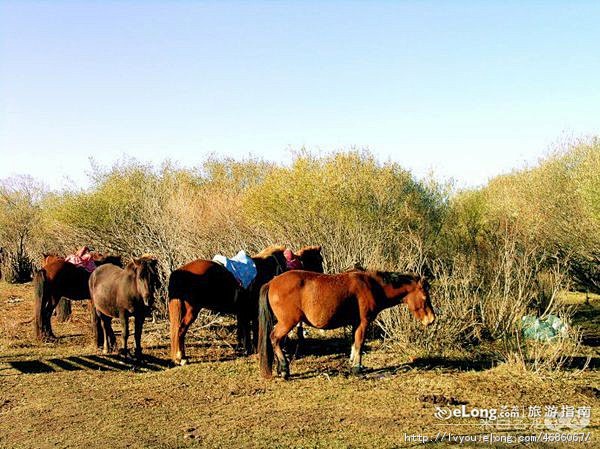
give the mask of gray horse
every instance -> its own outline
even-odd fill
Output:
[[[112,318],[119,318],[122,326],[122,346],[119,352],[124,355],[128,356],[127,342],[129,334],[129,317],[134,316],[135,357],[138,361],[142,359],[141,339],[142,329],[145,317],[151,310],[158,281],[157,266],[157,259],[152,256],[143,256],[134,259],[123,268],[111,264],[101,266],[92,273],[89,280],[89,287],[94,310],[100,322],[104,335],[103,353],[108,353],[115,348],[116,339],[111,324]]]

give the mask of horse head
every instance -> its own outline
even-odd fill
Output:
[[[284,273],[287,269],[287,262],[285,257],[283,251],[275,251],[271,254],[270,259],[274,262],[273,271],[274,269],[273,275],[275,276]]]
[[[64,257],[58,255],[54,253],[44,253],[42,254],[43,258],[43,262],[42,266],[44,266],[56,261],[60,260],[64,260]]]
[[[323,262],[323,258],[321,254],[322,246],[308,246],[301,248],[297,254],[296,254],[302,263],[302,268],[307,271],[311,271],[320,273],[324,273]]]
[[[158,261],[156,257],[148,255],[141,256],[143,257],[133,259],[130,265],[135,274],[136,285],[138,294],[142,297],[145,306],[149,309],[152,307],[156,290],[158,285]]]
[[[121,267],[123,267],[122,257],[119,255],[115,255],[109,254],[105,255],[97,252],[92,252],[91,255],[94,262],[97,266],[105,264],[112,264]]]
[[[261,271],[264,271],[268,273],[270,278],[285,272],[287,268],[286,259],[284,255],[285,246],[277,245],[271,245],[258,253],[252,256],[252,258],[256,265],[259,272],[259,276],[261,276]]]
[[[412,283],[410,292],[405,296],[403,300],[416,319],[426,326],[432,324],[435,319],[435,314],[431,303],[429,291],[430,288],[429,283],[424,277],[417,276]]]

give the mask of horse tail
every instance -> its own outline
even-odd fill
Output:
[[[34,294],[34,315],[33,320],[35,337],[40,341],[43,337],[44,319],[43,317],[46,306],[44,303],[45,297],[46,275],[46,271],[42,268],[35,273],[33,278]]]
[[[268,296],[270,283],[266,283],[260,290],[258,323],[259,327],[258,336],[258,349],[261,374],[265,378],[272,378],[272,367],[274,359],[273,349],[270,336],[274,326],[274,316],[270,306]]]

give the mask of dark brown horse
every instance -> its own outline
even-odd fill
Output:
[[[45,262],[43,267],[35,273],[33,281],[34,291],[34,329],[37,339],[47,339],[54,338],[51,326],[51,317],[54,310],[61,298],[65,297],[72,300],[84,300],[90,298],[88,282],[90,273],[84,269],[68,262],[63,257],[51,255],[45,257]],[[93,252],[93,258],[96,265],[111,264],[122,265],[120,256],[105,256]]]
[[[115,348],[115,337],[111,324],[112,318],[119,318],[122,326],[122,345],[120,349],[120,354],[128,355],[127,342],[129,334],[129,317],[134,316],[135,359],[142,360],[141,336],[145,316],[150,313],[153,304],[155,291],[158,284],[157,259],[152,256],[143,256],[139,258],[135,258],[123,268],[109,264],[104,265],[96,269],[89,278],[89,287],[92,305],[103,330],[103,353],[108,353]]]
[[[271,378],[273,358],[277,357],[278,371],[285,378],[289,377],[289,366],[280,344],[299,321],[320,329],[332,329],[348,325],[353,326],[354,340],[351,350],[350,362],[353,372],[359,372],[361,368],[361,351],[367,328],[381,310],[397,305],[404,302],[417,320],[426,325],[431,324],[435,318],[429,296],[429,284],[423,277],[387,272],[367,272],[355,271],[332,275],[318,274],[299,270],[295,270],[280,275],[261,288],[259,304],[259,355],[261,374],[266,378]]]
[[[283,255],[284,247],[272,246],[252,257],[257,269],[257,276],[247,290],[241,289],[232,274],[221,265],[212,261],[199,259],[189,263],[171,273],[168,290],[171,333],[171,358],[177,364],[186,364],[185,347],[185,336],[189,327],[196,319],[202,307],[220,313],[236,315],[238,345],[251,354],[254,350],[253,340],[257,340],[258,295],[261,286],[277,275],[286,271],[286,261]],[[299,252],[301,262],[305,257],[310,267],[322,266],[322,259],[320,255],[320,247],[307,247]],[[253,328],[255,338],[251,338]]]
[[[323,264],[323,258],[321,253],[322,247],[320,246],[308,246],[301,248],[298,252],[293,254],[300,260],[303,270],[315,272],[320,273],[324,273]]]

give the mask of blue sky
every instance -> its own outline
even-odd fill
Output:
[[[44,180],[50,187],[61,187],[68,176],[75,185],[84,185],[90,157],[106,165],[126,156],[157,163],[167,158],[184,166],[195,166],[210,154],[242,158],[251,155],[286,163],[294,149],[305,148],[325,152],[354,147],[371,149],[381,160],[396,160],[421,178],[431,170],[440,178],[454,177],[460,185],[479,185],[493,175],[537,161],[558,140],[600,133],[600,2],[516,2],[471,1],[326,2],[60,1],[0,1],[0,178],[25,173]]]

